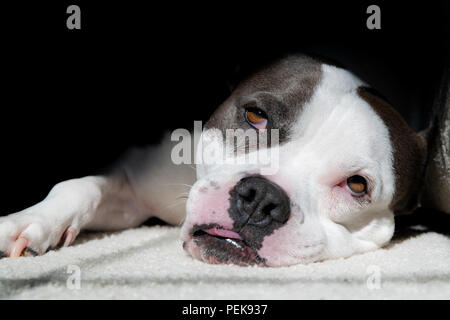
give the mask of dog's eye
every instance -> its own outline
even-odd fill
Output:
[[[356,195],[362,195],[366,193],[367,191],[367,183],[365,178],[359,175],[355,175],[350,177],[347,179],[347,185],[350,190]]]
[[[265,129],[267,125],[268,119],[268,118],[265,112],[260,109],[256,108],[249,108],[245,110],[245,118],[248,123],[254,127],[258,129]]]

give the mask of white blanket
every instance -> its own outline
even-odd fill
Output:
[[[164,226],[145,226],[135,229],[112,233],[83,233],[73,246],[49,252],[43,256],[37,257],[0,260],[0,298],[25,299],[373,299],[414,299],[418,298],[433,299],[450,299],[450,237],[430,232],[395,241],[385,248],[345,259],[333,260],[306,265],[278,268],[241,267],[229,265],[210,265],[194,260],[183,251],[181,242],[178,238],[179,228]]]

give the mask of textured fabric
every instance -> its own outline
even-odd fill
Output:
[[[342,299],[387,299],[391,298],[406,299],[425,298],[450,299],[450,238],[444,235],[428,232],[395,241],[385,248],[348,258],[290,267],[275,268],[242,267],[227,265],[210,265],[194,260],[186,255],[178,238],[180,228],[164,226],[143,227],[114,233],[83,233],[73,246],[49,252],[43,256],[37,257],[0,260],[0,297],[18,299]],[[70,274],[73,265],[80,267],[80,289],[71,289]]]

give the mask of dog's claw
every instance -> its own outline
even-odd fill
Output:
[[[23,237],[19,237],[15,242],[11,250],[10,257],[15,258],[19,257],[27,246],[28,244],[28,239],[27,239]]]
[[[70,227],[65,231],[64,238],[64,242],[63,246],[66,247],[70,245],[76,237],[77,233],[76,229],[72,227]]]

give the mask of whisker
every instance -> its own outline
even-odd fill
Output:
[[[172,184],[168,183],[170,184],[157,184],[160,186],[185,186],[190,188],[194,185],[191,185],[183,183],[170,183]]]
[[[183,202],[177,202],[179,203],[176,202],[169,205],[161,209],[161,210],[165,210],[175,207],[179,205],[185,204],[185,201],[181,201]]]
[[[184,216],[184,217],[180,223],[177,225],[180,227],[183,225],[186,219],[186,216]]]

